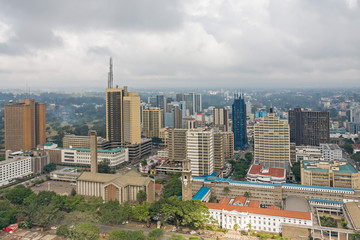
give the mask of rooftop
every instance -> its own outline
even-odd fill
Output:
[[[115,153],[123,151],[126,148],[122,148],[118,147],[120,148],[108,149],[110,150],[98,149],[97,152],[100,153]],[[82,148],[70,148],[66,150],[73,150],[85,152],[90,152],[91,150],[92,149]]]
[[[329,203],[340,204],[344,204],[344,202],[342,201],[326,200],[324,199],[314,199],[310,198],[308,199],[309,201],[318,202]]]
[[[248,173],[249,174],[255,174],[259,175],[276,177],[278,178],[285,177],[285,169],[281,168],[274,168],[264,169],[264,166],[262,165],[253,164],[250,169]]]
[[[192,199],[195,200],[202,200],[206,194],[210,191],[210,188],[206,187],[202,187],[196,194]]]

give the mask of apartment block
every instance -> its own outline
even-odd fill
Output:
[[[155,107],[151,107],[148,109],[143,110],[143,117],[142,121],[143,125],[143,136],[148,137],[146,138],[160,137],[160,131],[162,127],[162,122],[163,110],[159,108]]]
[[[183,161],[186,159],[187,143],[186,145],[187,135],[187,129],[169,129],[168,132],[168,139],[167,144],[168,142],[169,160],[172,161]]]

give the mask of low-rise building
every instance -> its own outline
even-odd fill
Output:
[[[72,182],[76,182],[77,178],[82,174],[78,172],[77,173],[77,169],[67,167],[69,168],[65,168],[58,170],[56,170],[50,173],[50,178],[51,180],[62,181]]]
[[[360,186],[359,181],[359,174],[357,170],[349,163],[341,161],[333,161],[329,162],[321,161],[307,161],[303,160],[301,164],[301,185],[321,186],[334,187],[359,189]]]
[[[303,160],[314,160],[323,161],[324,159],[323,155],[319,147],[315,146],[296,146],[296,160],[297,162],[301,162]]]
[[[248,171],[246,178],[248,182],[253,182],[274,183],[286,183],[286,170],[283,168],[266,168],[262,165],[259,165],[253,164]]]
[[[0,162],[0,186],[3,186],[8,184],[14,181],[18,178],[22,178],[30,175],[33,173],[32,168],[32,160],[30,156],[17,156],[13,158],[8,158],[7,160],[3,161]]]
[[[311,213],[294,211],[282,210],[276,207],[262,208],[255,206],[248,206],[234,205],[233,203],[239,203],[228,199],[225,201],[220,200],[220,203],[204,203],[209,208],[210,216],[220,227],[228,229],[234,229],[235,225],[237,225],[238,230],[249,230],[262,231],[276,233],[282,233],[282,224],[289,223],[309,227],[313,226]]]
[[[320,144],[320,149],[323,156],[325,160],[325,161],[329,161],[338,160],[342,158],[342,151],[340,147],[336,144]]]
[[[91,155],[90,153],[90,149],[59,149],[61,152],[61,163],[66,165],[82,167],[89,167],[91,163],[90,160]],[[114,149],[105,150],[103,149],[98,149],[98,162],[101,162],[105,160],[110,160],[110,167],[117,168],[125,164],[129,161],[128,152],[128,148],[116,148]]]
[[[63,148],[90,148],[90,136],[81,136],[72,134],[70,135],[65,135],[63,138]],[[102,148],[105,142],[104,138],[98,137],[97,136],[97,140],[98,148]]]

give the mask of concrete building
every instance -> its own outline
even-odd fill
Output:
[[[142,138],[140,142],[141,143],[129,144],[125,144],[125,146],[128,150],[129,156],[129,160],[136,160],[140,159],[145,156],[151,153],[152,147],[152,139],[146,138]]]
[[[78,173],[76,168],[71,168],[67,167],[69,168],[65,168],[58,170],[56,170],[52,172],[50,172],[50,178],[51,180],[60,181],[72,182],[76,182],[78,178],[81,174],[79,171]]]
[[[193,115],[197,113],[201,113],[202,111],[202,101],[201,94],[192,92],[184,95],[184,99],[186,103],[186,108],[189,112],[189,115]]]
[[[224,147],[225,149],[225,143],[224,136],[223,132],[215,132],[213,133],[214,137],[214,170],[218,172],[222,170],[224,168],[225,162],[225,156],[224,151],[225,153]]]
[[[350,164],[346,162],[336,161],[327,162],[313,161],[308,161],[304,160],[301,164],[301,184],[305,185],[335,187],[360,189],[360,176],[357,170]]]
[[[124,142],[123,137],[123,118],[122,120],[123,112],[123,92],[121,88],[107,88],[106,91],[106,140],[114,144],[120,145]]]
[[[187,135],[187,129],[169,129],[168,132],[168,144],[169,160],[173,162],[184,161],[186,158],[186,153],[187,147],[186,143]]]
[[[25,177],[30,175],[33,173],[32,168],[32,161],[30,156],[15,156],[17,157],[6,159],[8,160],[0,161],[0,186],[4,186],[16,180],[14,179]]]
[[[233,132],[229,131],[230,132],[221,132],[223,133],[224,143],[224,157],[227,159],[232,159],[234,156],[234,136]]]
[[[18,103],[10,103],[5,106],[4,113],[5,135],[5,149],[8,150],[17,151],[21,150],[25,151],[35,149],[38,145],[42,145],[46,143],[46,108],[45,104],[36,102],[32,99],[20,99]]]
[[[264,168],[264,166],[263,165],[259,165],[253,164],[248,171],[248,172],[246,176],[247,181],[251,182],[270,183],[286,183],[286,170],[283,168]]]
[[[124,87],[123,108],[123,114],[124,128],[123,126],[124,134],[124,142],[128,144],[140,144],[141,142],[141,129],[140,106],[140,97],[137,92],[127,92],[127,87]]]
[[[58,149],[58,151],[61,151],[61,164],[68,166],[90,167],[91,163],[91,149]],[[114,168],[118,168],[125,164],[129,162],[129,155],[128,148],[116,148],[107,150],[103,149],[97,149],[97,159],[99,163],[106,159],[110,161],[110,167]]]
[[[31,169],[32,173],[43,173],[43,170],[46,165],[50,163],[50,157],[49,153],[41,149],[37,150],[33,150],[25,152],[20,151],[12,152],[11,150],[7,150],[5,153],[5,158],[8,160],[15,160],[21,158],[25,158],[30,157],[31,159]]]
[[[303,160],[320,161],[324,161],[324,158],[319,147],[315,146],[296,146],[296,160],[297,162],[301,162]]]
[[[239,95],[235,96],[234,101],[232,105],[232,130],[234,134],[234,148],[237,150],[246,148],[248,144],[247,129],[247,123],[246,108],[245,99],[243,95]]]
[[[155,200],[155,182],[153,179],[145,177],[141,177],[140,174],[134,171],[130,171],[124,174],[103,174],[97,172],[97,148],[95,143],[96,139],[96,132],[91,132],[92,141],[91,148],[91,164],[96,166],[91,166],[91,172],[84,172],[77,178],[77,194],[82,195],[96,197],[101,197],[105,201],[118,201],[121,203],[128,201],[132,202],[137,201],[136,196],[140,190],[144,191],[147,195],[147,201],[152,202]]]
[[[70,135],[65,135],[63,138],[63,148],[90,148],[90,136],[81,136],[72,134]],[[100,137],[98,137],[97,140],[97,144],[98,148],[103,148],[105,143],[104,139]]]
[[[143,117],[142,121],[143,125],[143,136],[148,137],[146,138],[160,137],[160,128],[161,130],[163,124],[162,123],[163,110],[159,108],[151,107],[149,109],[145,109],[143,112]]]
[[[325,160],[325,161],[329,161],[338,160],[342,159],[342,151],[340,147],[336,144],[320,144],[320,146],[321,152]]]
[[[255,161],[267,167],[273,167],[288,168],[290,161],[290,142],[289,125],[284,122],[279,120],[279,117],[275,116],[275,114],[270,112],[267,117],[266,115],[263,121],[255,125],[254,130],[254,155]]]
[[[214,126],[218,127],[221,130],[227,132],[229,129],[228,112],[228,110],[224,108],[214,108],[213,111],[213,116]]]
[[[214,171],[214,135],[212,129],[199,128],[197,129],[192,129],[187,131],[186,144],[187,153],[186,156],[189,161],[190,159],[192,172],[193,176],[211,175]]]
[[[274,206],[265,208],[246,206],[241,206],[233,204],[236,201],[224,197],[219,203],[204,203],[209,209],[210,217],[214,219],[218,226],[227,229],[234,229],[235,223],[239,230],[249,231],[250,230],[277,233],[282,233],[282,224],[287,223],[311,227],[313,225],[311,213],[294,211],[282,210]]]
[[[290,141],[296,143],[296,145],[304,145],[319,146],[320,143],[330,143],[330,132],[329,111],[305,111],[300,108],[296,108],[293,110],[289,110],[288,114],[289,118],[290,132]]]

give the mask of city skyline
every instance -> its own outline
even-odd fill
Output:
[[[65,88],[71,86],[75,88],[106,88],[108,57],[114,57],[114,85],[127,85],[137,88],[185,88],[200,88],[204,86],[208,88],[234,87],[244,88],[289,87],[293,88],[322,87],[360,87],[360,42],[357,27],[360,22],[360,8],[357,0],[318,1],[285,1],[263,1],[219,2],[213,3],[202,1],[153,1],[146,3],[120,1],[92,2],[81,4],[73,2],[64,3],[33,1],[31,3],[3,2],[0,12],[0,60],[3,64],[0,68],[1,88],[23,88],[27,85],[33,88]]]

